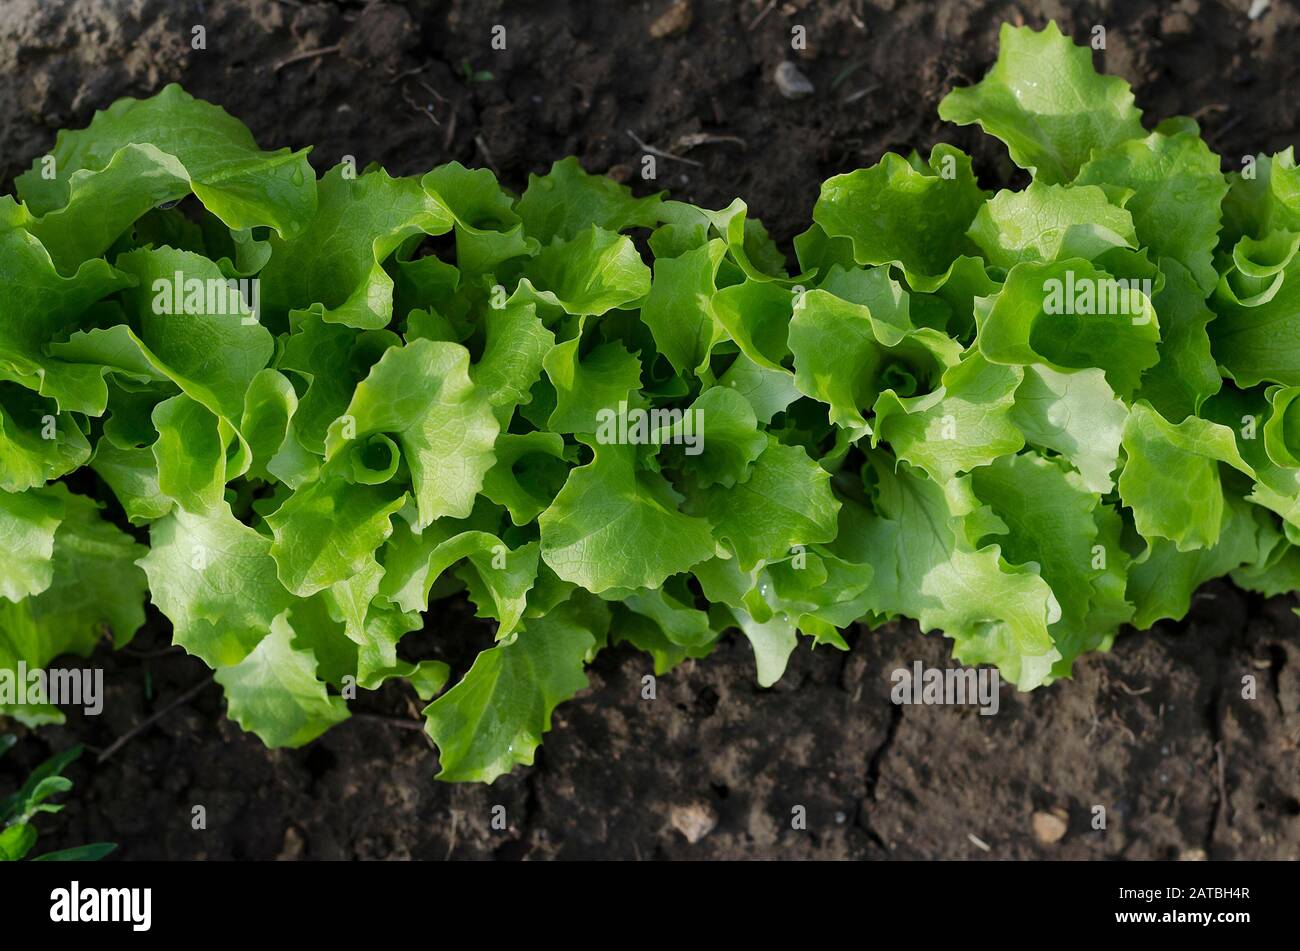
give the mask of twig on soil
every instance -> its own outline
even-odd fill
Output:
[[[407,709],[412,715],[408,717],[380,717],[391,725],[410,730],[419,730],[421,737],[424,737],[424,742],[429,744],[430,750],[437,750],[432,737],[425,731],[420,708],[407,696]],[[355,713],[351,716],[367,717],[374,716],[370,713]]]
[[[341,51],[341,44],[336,44],[329,46],[300,52],[286,57],[277,62],[272,68],[272,73],[277,73],[282,69],[295,63],[337,53]]]
[[[1242,114],[1239,112],[1232,116],[1222,125],[1212,130],[1214,134],[1219,136],[1224,135],[1242,120]]]
[[[450,809],[451,820],[449,834],[448,848],[444,859],[449,859],[451,858],[457,843],[457,830],[459,818],[459,810]]]
[[[423,79],[416,79],[417,83],[421,86],[440,103],[446,103],[450,101],[448,98],[442,95],[431,85]]]
[[[452,145],[457,125],[458,113],[454,107],[444,135],[443,148],[443,152],[448,152]]]
[[[474,141],[488,167],[500,178],[500,173],[495,163],[486,143],[481,135],[475,135]]]
[[[97,762],[102,763],[144,730],[160,720],[167,714],[188,701],[215,681],[212,675],[195,685],[158,711],[117,739],[99,754]]]
[[[853,103],[877,90],[881,84],[874,83],[863,87],[844,97],[843,101],[846,105]]]
[[[732,135],[714,135],[707,133],[690,133],[679,137],[675,140],[672,147],[681,152],[689,151],[699,146],[713,144],[736,144],[742,149],[747,149],[747,143],[742,138]]]
[[[400,728],[424,732],[424,724],[420,721],[380,714],[358,712],[351,715],[351,719],[380,723]]]
[[[1111,716],[1118,724],[1121,731],[1126,734],[1131,745],[1137,745],[1137,738],[1134,732],[1115,711],[1111,711]]]
[[[1226,825],[1231,826],[1232,820],[1229,802],[1226,789],[1226,770],[1225,759],[1222,748],[1222,741],[1217,741],[1214,746],[1217,763],[1217,783],[1219,795],[1219,808],[1222,809]]]
[[[1085,736],[1085,742],[1090,740],[1093,734],[1100,725],[1100,721],[1097,715],[1095,703],[1090,703],[1091,726],[1088,732]]]
[[[703,167],[701,162],[657,148],[645,142],[631,130],[627,128],[626,133],[644,152],[666,159],[678,161],[696,167]]]
[[[991,852],[991,846],[976,836],[972,833],[967,833],[967,838],[978,848],[985,852]]]
[[[388,80],[389,85],[395,84],[404,79],[416,75],[429,67],[433,63],[427,62],[419,66],[414,67],[398,73]]]
[[[777,5],[778,0],[771,0],[768,4],[750,23],[747,27],[747,31],[752,32],[770,13]]]
[[[407,93],[405,86],[401,87],[401,93],[406,103],[417,112],[427,117],[433,122],[435,126],[441,126],[440,122],[434,114],[431,105],[421,106]]]
[[[1141,696],[1150,692],[1153,688],[1149,686],[1136,690],[1121,681],[1116,680],[1115,685],[1128,695],[1134,697]]]

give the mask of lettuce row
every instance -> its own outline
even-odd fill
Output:
[[[1050,25],[1042,32],[1004,27],[999,61],[984,80],[943,100],[940,116],[996,135],[1033,180],[1021,191],[984,192],[966,155],[947,144],[829,179],[796,246],[795,270],[740,200],[720,212],[630,191],[565,159],[513,196],[490,173],[452,163],[415,178],[341,165],[317,179],[302,152],[263,152],[234,118],[172,85],[150,100],[122,100],[58,142],[0,201],[0,623],[0,668],[35,667],[134,635],[146,595],[172,624],[175,642],[216,670],[232,718],[271,745],[302,745],[345,718],[353,691],[405,679],[422,699],[444,779],[489,781],[532,758],[556,706],[586,686],[584,667],[604,646],[625,641],[651,654],[657,672],[708,652],[729,629],[752,642],[760,684],[778,680],[800,637],[844,649],[843,628],[905,616],[945,633],[962,663],[995,665],[1024,690],[1068,676],[1079,655],[1108,648],[1120,626],[1183,616],[1199,583],[1223,575],[1268,595],[1300,588],[1300,176],[1290,149],[1225,176],[1191,119],[1169,119],[1148,132],[1125,82],[1094,73],[1088,54]],[[498,637],[449,688],[450,668],[401,646],[436,602],[462,590]],[[257,279],[256,318],[188,290]],[[31,723],[57,719],[54,707],[4,710]]]

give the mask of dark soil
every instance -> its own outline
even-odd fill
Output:
[[[622,649],[603,654],[592,671],[592,689],[561,709],[535,765],[486,787],[433,783],[437,757],[420,734],[382,718],[413,716],[413,699],[394,686],[355,705],[370,710],[301,751],[269,751],[225,718],[218,689],[206,687],[98,764],[89,754],[71,771],[77,787],[64,813],[43,818],[43,848],[115,840],[120,858],[980,857],[1300,858],[1300,625],[1289,598],[1264,601],[1217,582],[1200,592],[1187,621],[1121,637],[1112,654],[1082,661],[1076,679],[1024,696],[1004,688],[1000,715],[981,718],[973,708],[896,707],[888,701],[890,671],[918,660],[944,665],[948,642],[906,626],[854,633],[852,653],[799,650],[777,688],[757,689],[748,644],[736,640],[658,680],[658,700],[640,699],[648,658]],[[741,195],[783,243],[805,226],[822,179],[897,151],[948,140],[971,150],[986,186],[1018,181],[998,142],[938,123],[935,105],[950,86],[975,81],[993,61],[1000,22],[1056,20],[1078,39],[1107,26],[1102,66],[1131,80],[1150,123],[1176,113],[1196,115],[1226,163],[1296,142],[1299,10],[1280,0],[1251,22],[1248,2],[1100,3],[693,1],[689,26],[661,39],[650,29],[671,3],[469,2],[358,5],[268,0],[0,0],[0,180],[6,181],[50,147],[57,128],[84,125],[97,107],[177,81],[242,118],[266,147],[316,145],[313,160],[322,171],[347,154],[409,174],[452,159],[492,167],[516,190],[554,159],[575,153],[589,170],[630,178],[643,154],[626,132],[701,164],[661,160],[659,186],[713,208]],[[103,716],[29,734],[0,765],[0,789],[53,749],[80,741],[101,750],[209,676],[202,663],[166,649],[167,625],[155,617],[127,652],[98,654],[110,692]],[[461,602],[435,606],[420,645],[463,666],[486,633]],[[793,102],[780,97],[771,74],[788,57],[813,81],[816,95]],[[1069,816],[1066,836],[1052,845],[1035,838],[1032,815],[1055,809]],[[697,133],[740,138],[689,148],[682,138]],[[790,51],[791,26],[807,27],[808,50]],[[507,27],[507,50],[490,48],[493,24]],[[206,51],[189,48],[194,24],[206,26]],[[206,808],[207,830],[191,829],[194,806]],[[1244,676],[1258,681],[1258,699],[1242,699]],[[288,56],[338,46],[336,50],[281,66]],[[506,829],[491,827],[495,805],[505,806]],[[1093,829],[1094,807],[1105,807],[1106,829]],[[791,828],[802,805],[807,829]]]

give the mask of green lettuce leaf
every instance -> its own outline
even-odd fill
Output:
[[[1219,509],[1219,521],[1214,545],[1188,551],[1180,550],[1174,542],[1161,538],[1152,538],[1147,549],[1135,559],[1128,576],[1126,598],[1136,606],[1132,624],[1141,629],[1147,629],[1163,618],[1178,620],[1186,615],[1196,589],[1203,583],[1241,566],[1253,563],[1261,557],[1262,510],[1234,496],[1230,496]]]
[[[767,448],[768,440],[758,427],[758,421],[751,403],[736,391],[723,386],[716,386],[704,391],[685,411],[700,422],[694,428],[699,440],[695,451],[687,444],[681,468],[689,470],[696,484],[702,487],[713,485],[731,486],[748,478],[752,465]],[[686,442],[686,415],[681,420],[661,431],[658,438],[662,445],[671,445]]]
[[[555,432],[593,434],[607,424],[608,414],[617,413],[641,387],[641,364],[636,355],[628,352],[620,343],[612,342],[597,346],[584,355],[580,355],[581,338],[576,338],[556,345],[546,354],[542,364],[556,392],[556,404],[546,427]]]
[[[1175,260],[1163,257],[1159,262],[1165,285],[1151,299],[1162,325],[1158,364],[1146,370],[1136,397],[1148,402],[1165,417],[1176,422],[1198,412],[1204,401],[1220,389],[1222,382],[1212,351],[1207,326],[1215,315],[1205,303],[1204,297],[1190,272]]]
[[[229,666],[242,660],[265,636],[274,618],[292,603],[290,596],[278,580],[269,539],[237,520],[227,507],[206,514],[177,510],[151,525],[149,552],[138,561],[148,579],[152,601],[173,625],[174,642],[213,667]]]
[[[1255,474],[1239,453],[1232,429],[1192,416],[1177,424],[1170,423],[1149,405],[1141,401],[1133,406],[1124,429],[1123,446],[1128,458],[1119,480],[1119,490],[1125,504],[1132,509],[1138,532],[1146,539],[1163,538],[1174,542],[1179,552],[1211,547],[1218,541],[1225,502],[1219,468],[1222,462],[1251,477]]]
[[[706,365],[713,347],[724,334],[712,313],[712,299],[717,290],[716,282],[719,268],[727,249],[723,241],[715,239],[676,258],[656,258],[652,285],[642,308],[642,319],[653,332],[658,349],[680,373],[694,372]]]
[[[1063,373],[1044,366],[1027,366],[1024,371],[1024,379],[1016,393],[1012,419],[1028,443],[1040,449],[1054,451],[1068,460],[1081,474],[1086,485],[1094,492],[1106,494],[1115,486],[1112,475],[1118,464],[1120,447],[1129,409],[1115,395],[1101,370],[1093,368]]]
[[[235,665],[218,668],[214,678],[223,686],[228,704],[228,715],[247,731],[255,733],[269,747],[295,747],[304,745],[349,715],[345,702],[339,697],[329,695],[325,684],[317,677],[317,661],[311,651],[295,647],[292,643],[294,632],[286,611],[272,619],[269,632],[245,658]]]
[[[1127,209],[1110,204],[1104,189],[1090,185],[1066,186],[1034,180],[1022,191],[1002,190],[980,208],[968,232],[969,236],[979,247],[988,263],[1008,270],[1021,262],[1048,263],[1063,258],[1079,257],[1091,260],[1116,247],[1137,248],[1137,238],[1133,218]]]
[[[36,216],[46,216],[66,208],[68,220],[61,227],[81,227],[104,235],[113,230],[106,218],[119,225],[118,233],[152,206],[193,193],[206,208],[234,230],[266,225],[287,236],[300,231],[316,209],[316,179],[306,157],[309,150],[261,152],[246,127],[219,107],[194,98],[171,83],[149,100],[121,99],[102,112],[96,113],[87,129],[60,132],[52,153],[54,174],[48,178],[40,160],[14,181],[19,195]]]
[[[606,177],[587,174],[575,158],[570,157],[555,162],[546,176],[529,175],[527,188],[517,203],[516,210],[528,234],[546,244],[554,238],[572,239],[593,225],[607,231],[618,232],[634,227],[653,227],[660,219],[661,195],[635,198],[627,188]]]
[[[12,493],[42,486],[47,482],[78,469],[91,456],[90,444],[71,413],[60,413],[52,401],[10,383],[0,382],[0,490]]]
[[[1127,557],[1120,544],[1118,515],[1088,488],[1081,476],[1040,455],[1027,454],[1004,456],[972,473],[972,491],[1006,526],[1008,531],[991,536],[1001,542],[1002,555],[1010,564],[1034,566],[1050,587],[1060,607],[1061,617],[1048,628],[1060,657],[1053,669],[1053,676],[1068,676],[1072,663],[1081,653],[1108,647],[1120,624],[1131,618],[1132,608],[1124,599]]]
[[[402,343],[396,335],[386,330],[356,332],[344,326],[325,323],[319,315],[308,312],[301,315],[298,324],[290,334],[281,338],[283,349],[278,361],[278,368],[305,386],[305,392],[298,392],[298,407],[291,420],[290,431],[296,444],[308,452],[323,456],[328,429],[347,409],[357,384],[388,349]]]
[[[505,430],[516,407],[531,400],[531,389],[541,376],[545,360],[554,346],[554,336],[536,314],[536,306],[511,299],[499,308],[489,308],[484,319],[486,339],[482,355],[470,372],[475,385],[486,392],[500,427]]]
[[[962,346],[941,332],[926,327],[901,334],[890,327],[879,329],[866,305],[843,299],[819,288],[799,295],[789,327],[789,346],[794,355],[795,385],[800,392],[829,405],[831,422],[847,429],[855,439],[869,430],[864,413],[873,406],[880,393],[891,388],[905,397],[932,392],[939,384],[945,370],[958,362]]]
[[[62,359],[104,364],[140,376],[147,374],[172,381],[184,392],[233,426],[239,424],[250,382],[270,362],[275,340],[265,326],[232,310],[242,301],[212,296],[211,289],[225,289],[227,279],[216,264],[197,254],[166,248],[136,251],[118,256],[116,266],[135,280],[136,285],[125,293],[129,313],[136,317],[131,326],[125,324],[74,334],[67,343],[50,348]],[[185,294],[179,298],[174,291],[179,279]],[[190,298],[191,288],[197,288],[203,297]]]
[[[1130,87],[1122,78],[1096,74],[1090,50],[1063,36],[1053,20],[1041,31],[1002,24],[997,62],[979,84],[953,90],[939,103],[939,117],[962,126],[975,123],[1007,145],[1013,162],[1047,184],[1070,182],[1095,151],[1145,135]]]
[[[265,519],[275,539],[269,547],[281,585],[298,597],[307,597],[365,570],[374,560],[374,553],[392,532],[391,516],[405,505],[407,495],[401,487],[389,484],[369,485],[352,483],[333,470],[326,470],[318,480],[298,490]]]
[[[420,528],[441,517],[463,518],[469,514],[484,475],[494,462],[492,447],[500,429],[487,394],[469,378],[469,351],[457,344],[415,339],[403,347],[391,348],[375,363],[367,377],[357,385],[345,414],[331,426],[326,441],[326,461],[337,459],[352,440],[376,433],[391,433],[401,448],[403,461],[410,470]]]
[[[319,183],[319,207],[307,226],[289,239],[271,236],[271,257],[261,276],[265,288],[263,306],[272,320],[293,310],[321,304],[323,321],[365,329],[383,329],[392,319],[393,283],[382,264],[409,237],[420,234],[439,235],[452,229],[453,219],[447,207],[415,178],[392,178],[382,170],[345,178],[346,165],[333,168]]]
[[[495,445],[495,463],[484,476],[482,494],[491,501],[506,508],[514,524],[518,527],[533,522],[549,506],[564,483],[569,471],[563,438],[558,433],[532,432],[523,435],[501,434]]]
[[[136,561],[146,550],[102,517],[95,502],[55,485],[40,493],[60,508],[62,518],[55,530],[48,571],[49,581],[40,592],[15,602],[0,599],[0,669],[16,672],[20,660],[31,670],[44,667],[65,654],[86,656],[109,635],[117,648],[127,644],[143,623],[146,580]],[[35,540],[27,545],[25,580],[8,574],[7,587],[43,585],[46,575],[41,565],[43,543]],[[63,721],[63,715],[47,703],[0,708],[0,714],[11,715],[27,725]],[[37,529],[43,533],[48,529],[48,520]],[[36,517],[30,510],[24,518]]]
[[[977,301],[978,349],[990,362],[1024,366],[1038,364],[1060,371],[1100,367],[1115,393],[1127,398],[1138,388],[1144,371],[1158,362],[1159,325],[1147,291],[1125,279],[1116,279],[1084,259],[1074,258],[1048,264],[1025,263],[1010,269],[1003,289],[994,297]]]
[[[524,271],[532,286],[541,291],[543,300],[571,315],[599,315],[641,300],[651,289],[651,273],[629,238],[594,225],[570,239],[557,238],[542,248]]]
[[[758,457],[748,479],[729,488],[715,487],[704,491],[697,504],[699,509],[713,525],[716,537],[728,543],[736,554],[742,570],[748,570],[760,562],[785,557],[793,546],[831,541],[836,535],[836,518],[839,506],[830,489],[830,474],[817,465],[802,448],[784,445],[770,436],[766,447]]]
[[[1283,269],[1276,274],[1268,292],[1255,298],[1241,299],[1232,291],[1226,274],[1209,304],[1217,316],[1208,326],[1213,356],[1225,373],[1241,387],[1250,387],[1262,382],[1300,386],[1300,255],[1293,255]]]
[[[943,143],[933,148],[928,165],[888,152],[878,165],[831,178],[824,183],[813,213],[813,219],[828,236],[850,238],[857,264],[899,263],[910,271],[925,275],[941,275],[958,256],[974,250],[965,232],[986,198],[973,177],[969,155]]]
[[[19,492],[0,492],[0,536],[11,541],[7,555],[0,567],[0,596],[14,603],[50,588],[53,578],[53,558],[55,534],[64,516],[64,504],[57,494],[42,488]]]
[[[103,413],[108,399],[102,366],[73,364],[47,355],[46,346],[74,331],[83,315],[97,300],[132,283],[132,278],[99,259],[84,262],[71,277],[60,276],[48,254],[36,238],[21,230],[0,231],[0,379],[12,381],[55,401],[58,409],[99,415]]]
[[[488,169],[467,169],[456,161],[428,172],[421,180],[422,187],[450,210],[455,220],[456,268],[448,268],[435,256],[422,257],[410,263],[415,267],[431,266],[437,272],[450,272],[450,277],[478,275],[492,272],[506,261],[535,254],[540,246],[537,238],[526,234],[513,200],[500,186],[494,174]]]
[[[612,588],[630,589],[655,587],[672,574],[684,571],[713,554],[716,547],[707,521],[679,512],[677,494],[662,476],[636,469],[634,447],[595,443],[592,462],[574,469],[549,508],[538,517],[542,558],[560,578],[598,594]]]
[[[552,713],[557,705],[588,686],[583,668],[587,654],[605,630],[593,630],[587,617],[568,604],[544,616],[529,620],[527,628],[479,654],[463,680],[426,708],[427,732],[439,749],[440,771],[436,778],[446,781],[476,780],[490,783],[519,764],[530,765],[543,734],[550,729]]]
[[[1166,124],[1145,138],[1122,141],[1096,154],[1082,168],[1075,182],[1081,185],[1102,185],[1133,190],[1123,207],[1130,212],[1141,244],[1150,249],[1153,257],[1172,257],[1192,274],[1204,298],[1211,292],[1219,280],[1212,259],[1220,228],[1221,202],[1229,189],[1218,159],[1201,138],[1194,122]]]
[[[876,401],[872,446],[886,440],[898,457],[924,471],[939,483],[947,482],[960,472],[967,472],[1023,447],[1026,437],[1013,421],[1017,394],[1025,374],[1019,367],[991,364],[976,351],[943,373],[942,385],[930,394],[902,399],[892,390],[885,390]]]
[[[876,512],[857,519],[851,535],[839,534],[853,561],[869,564],[873,570],[872,591],[877,612],[915,617],[924,631],[937,628],[954,641],[953,654],[966,664],[995,663],[1004,676],[1025,690],[1043,683],[1061,657],[1047,627],[1060,617],[1060,607],[1051,589],[1034,568],[1008,565],[997,543],[974,548],[962,527],[962,517],[969,515],[971,503],[954,505],[941,487],[901,462],[897,467],[877,455],[870,462],[877,481]]]
[[[156,466],[158,491],[186,511],[203,514],[224,505],[224,489],[226,481],[226,453],[217,418],[202,405],[182,394],[158,404],[153,413],[153,419],[159,435],[152,448]]]
[[[747,279],[741,283],[722,288],[713,298],[714,316],[743,355],[759,367],[773,371],[786,372],[782,364],[789,353],[788,334],[795,298],[789,289],[772,282]]]

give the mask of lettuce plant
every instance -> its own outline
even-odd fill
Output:
[[[172,625],[175,642],[216,670],[232,718],[270,745],[302,745],[345,718],[354,691],[404,679],[422,699],[444,779],[488,781],[532,759],[556,705],[583,689],[593,655],[619,641],[648,652],[660,674],[736,630],[753,645],[759,684],[774,683],[800,639],[844,650],[843,628],[906,616],[949,637],[960,662],[993,665],[1024,690],[1067,676],[1082,653],[1108,649],[1119,627],[1183,616],[1196,586],[1220,575],[1268,595],[1300,588],[1300,176],[1290,150],[1225,173],[1190,118],[1169,118],[1148,131],[1124,81],[1094,73],[1089,54],[1050,25],[1042,32],[1004,27],[999,62],[979,84],[950,93],[939,115],[997,136],[1030,179],[1023,190],[984,191],[965,153],[943,144],[825,181],[792,266],[740,199],[718,211],[631,191],[563,159],[515,197],[488,171],[450,163],[417,178],[342,163],[317,180],[303,152],[263,152],[236,119],[171,85],[150,100],[122,100],[58,142],[0,201],[0,624],[0,668],[41,667],[63,654],[87,654],[108,631],[119,646],[142,624],[145,593]],[[463,591],[497,636],[453,686],[447,665],[401,646],[439,600]],[[32,722],[59,716],[53,708],[9,709]]]
[[[17,791],[0,798],[0,862],[23,860],[34,846],[38,835],[32,821],[38,814],[59,812],[64,807],[46,800],[71,790],[73,783],[61,774],[66,767],[80,756],[83,748],[75,746],[53,756],[35,768]],[[110,843],[95,843],[46,853],[33,857],[31,861],[96,861],[113,851],[117,845]],[[10,734],[0,734],[0,757],[16,744],[16,737]]]

